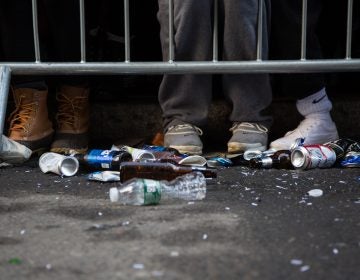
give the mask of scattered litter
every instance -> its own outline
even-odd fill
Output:
[[[46,264],[46,266],[45,266],[47,270],[48,270],[52,269],[52,265],[50,264]]]
[[[303,261],[299,259],[292,259],[290,262],[291,264],[295,266],[299,266],[303,264]]]
[[[225,207],[225,210],[228,211],[231,209],[229,207]]]
[[[104,214],[102,212],[98,212],[98,216],[102,216]]]
[[[245,187],[245,191],[247,191],[251,190],[251,188]]]
[[[286,191],[287,188],[286,187],[282,187],[282,186],[277,185],[275,186],[276,188],[285,189]]]
[[[171,251],[170,256],[173,257],[178,257],[179,256],[179,252],[175,251]]]
[[[301,267],[300,270],[301,272],[305,272],[309,270],[310,268],[310,266],[309,265],[305,265]]]
[[[105,230],[118,227],[129,225],[130,223],[129,221],[126,221],[122,222],[114,224],[95,224],[88,228],[86,231],[96,231]]]
[[[18,258],[12,258],[8,260],[8,263],[11,264],[15,265],[19,265],[23,262]]]
[[[253,202],[253,203],[250,204],[253,206],[258,206],[258,204]]]
[[[133,268],[136,269],[140,270],[144,269],[144,264],[139,263],[135,263],[134,265],[133,263]]]
[[[339,253],[339,251],[336,247],[335,249],[334,247],[333,252],[335,255]]]
[[[23,235],[25,234],[26,230],[24,229],[20,231],[20,234]]]
[[[190,201],[186,204],[191,205],[195,204],[195,202],[194,201]]]
[[[339,181],[339,183],[346,184],[346,182],[344,181]]]
[[[205,240],[209,237],[208,236],[207,234],[203,234],[202,239]]]
[[[152,276],[157,277],[162,277],[164,274],[164,272],[162,271],[155,270],[151,272]]]
[[[311,206],[313,204],[310,202],[306,204],[309,206]]]
[[[313,189],[309,191],[308,190],[307,194],[312,197],[319,197],[323,195],[323,191],[320,189]]]

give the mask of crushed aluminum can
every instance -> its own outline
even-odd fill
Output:
[[[330,167],[334,165],[336,161],[336,153],[330,147],[323,145],[307,145],[303,146],[300,146],[292,150],[291,155],[291,162],[295,169],[301,169],[306,170],[304,169],[322,168],[326,168]]]
[[[214,157],[207,160],[207,166],[210,167],[220,167],[218,166],[228,167],[233,165],[232,161],[230,159],[221,157]]]
[[[346,139],[340,139],[333,141],[325,143],[324,145],[328,146],[334,150],[336,154],[338,160],[343,158],[348,151],[349,147],[350,147],[355,143],[357,143],[353,140],[349,139],[344,138]]]
[[[263,152],[259,150],[248,150],[244,152],[243,157],[245,160],[249,160],[253,158],[260,157],[262,157],[262,154]]]
[[[149,151],[142,149],[135,148],[128,146],[125,145],[120,147],[113,145],[111,149],[112,150],[126,151],[127,152],[131,154],[133,161],[142,161],[151,160],[155,159],[155,158],[154,154]]]
[[[79,162],[75,157],[71,156],[65,156],[57,153],[49,152],[41,155],[39,159],[39,166],[42,172],[46,173],[51,172],[52,172],[59,175],[67,176],[71,176],[75,175],[78,171],[79,167]]]
[[[88,180],[105,182],[109,182],[120,181],[120,172],[118,171],[113,171],[107,170],[105,171],[99,171],[91,173],[87,176]]]
[[[346,154],[343,161],[341,161],[341,166],[349,168],[352,167],[350,168],[356,167],[360,167],[360,152],[350,152]]]

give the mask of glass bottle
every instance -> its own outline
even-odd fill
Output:
[[[203,173],[206,178],[217,178],[216,168],[211,168],[192,166],[186,166],[178,165],[168,162],[122,162],[120,165],[120,181],[124,182],[133,178],[143,178],[157,180],[165,180],[170,181],[181,175],[188,173],[197,171]]]
[[[250,159],[249,164],[250,167],[255,168],[267,168],[288,169],[292,169],[293,167],[291,163],[291,151],[289,150],[280,150],[278,151],[277,151],[273,154],[268,156],[262,157],[258,157]]]

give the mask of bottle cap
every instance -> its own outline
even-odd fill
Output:
[[[119,192],[117,188],[116,187],[112,187],[111,189],[110,187],[109,193],[110,201],[113,202],[117,202],[119,199]]]

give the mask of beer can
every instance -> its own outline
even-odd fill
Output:
[[[337,156],[337,159],[342,159],[350,146],[355,143],[357,143],[353,140],[349,139],[344,138],[346,139],[340,139],[333,141],[325,143],[324,145],[328,146],[334,150]]]
[[[76,174],[79,168],[79,163],[77,159],[75,157],[71,156],[65,156],[57,153],[49,152],[41,155],[39,159],[39,166],[42,172],[46,173],[51,172],[52,172],[59,175],[68,176],[72,176]]]
[[[293,149],[291,153],[291,162],[295,169],[301,169],[306,170],[304,169],[323,168],[327,168],[333,166],[336,160],[336,153],[329,146],[321,145],[304,145]]]

